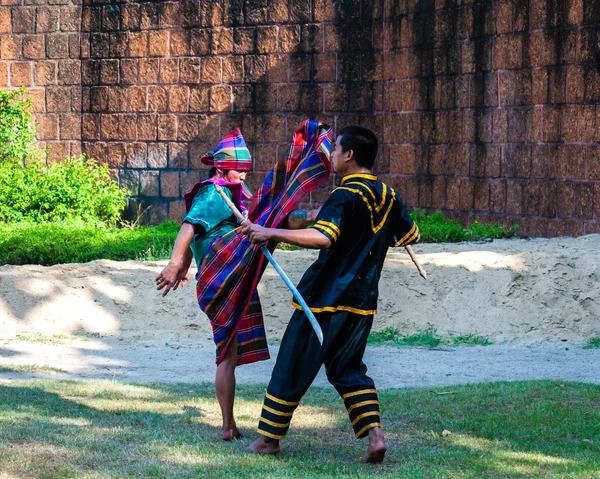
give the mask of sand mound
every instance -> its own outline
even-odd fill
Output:
[[[417,245],[414,249],[429,276],[428,281],[422,280],[403,249],[392,250],[388,256],[380,285],[379,311],[375,320],[375,329],[395,327],[409,332],[433,326],[443,333],[480,334],[497,341],[528,343],[552,341],[584,342],[588,337],[600,335],[600,259],[598,254],[600,234],[576,238],[517,240],[504,240],[482,243]],[[153,279],[166,262],[118,262],[101,260],[85,264],[58,265],[53,267],[29,266],[0,266],[0,337],[8,338],[20,333],[67,334],[91,334],[120,337],[124,341],[159,339],[167,341],[211,336],[209,324],[197,307],[193,283],[163,298],[155,291]],[[268,267],[259,287],[269,337],[280,337],[292,312],[291,295],[273,269]],[[297,282],[318,253],[308,250],[289,252],[277,250],[275,256],[292,280]]]

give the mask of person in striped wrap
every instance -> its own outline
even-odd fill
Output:
[[[163,296],[187,283],[190,276],[189,269],[193,257],[199,269],[211,242],[240,226],[226,203],[216,190],[215,185],[221,185],[229,198],[243,211],[247,211],[242,200],[252,197],[250,191],[244,183],[246,172],[252,168],[252,159],[240,130],[236,128],[222,139],[214,150],[206,153],[200,160],[211,167],[209,180],[197,183],[185,196],[186,213],[169,262],[156,278],[157,290],[163,290]],[[233,406],[235,387],[236,348],[232,347],[219,364],[215,376],[215,384],[223,420],[223,440],[229,440],[241,437],[233,416]]]
[[[362,462],[377,463],[384,459],[386,447],[381,426],[379,400],[373,380],[368,376],[363,356],[377,306],[378,283],[387,251],[390,246],[405,246],[420,240],[419,229],[409,215],[398,192],[378,180],[372,171],[378,150],[378,140],[373,132],[359,125],[341,129],[331,156],[332,168],[342,177],[338,187],[333,191],[322,207],[313,226],[303,230],[292,230],[265,228],[246,220],[241,228],[253,244],[269,241],[279,241],[303,247],[320,249],[319,258],[308,268],[297,288],[323,329],[324,341],[322,347],[304,313],[296,302],[291,302],[296,309],[284,334],[265,397],[258,428],[261,437],[245,450],[254,453],[277,453],[280,449],[279,441],[286,436],[294,412],[321,367],[325,365],[328,379],[341,396],[357,438],[368,437],[367,453],[362,457]]]
[[[215,231],[205,219],[224,206],[213,194],[214,187],[198,184],[186,195],[186,205],[193,200],[182,225],[188,232],[184,240],[177,239],[170,264],[157,279],[158,288],[177,287],[179,278],[186,278],[190,258],[186,261],[181,259],[190,244],[190,232],[186,222],[203,227],[198,238],[191,244],[199,270],[197,276],[197,296],[199,305],[211,322],[216,350],[217,373],[215,381],[223,418],[223,439],[241,438],[242,434],[238,429],[233,414],[235,394],[235,366],[270,359],[260,302],[256,288],[267,263],[265,256],[242,234],[229,210],[223,212],[222,230],[206,239],[206,232]],[[305,120],[296,131],[290,147],[270,172],[254,197],[248,216],[254,222],[268,227],[305,228],[316,216],[315,212],[292,210],[300,199],[328,180],[331,169],[329,158],[333,131],[329,126],[315,121]],[[237,207],[242,209],[240,184],[226,184]],[[214,155],[214,164],[218,169],[221,160],[216,148]],[[223,160],[240,161],[240,152],[236,152],[235,157]],[[277,244],[273,242],[267,246],[272,251]],[[209,201],[202,201],[202,194],[208,195]],[[243,151],[241,162],[247,158]],[[193,246],[201,241],[202,247]]]

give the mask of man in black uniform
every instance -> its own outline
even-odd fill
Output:
[[[357,439],[368,436],[368,450],[362,461],[377,463],[383,460],[386,450],[381,424],[378,397],[373,380],[366,375],[367,369],[362,360],[377,305],[379,278],[389,246],[405,246],[419,240],[419,229],[409,215],[398,193],[378,180],[372,173],[379,144],[374,133],[365,127],[353,126],[341,130],[331,157],[333,168],[343,179],[324,204],[311,228],[299,230],[271,229],[245,222],[242,229],[254,244],[274,240],[304,247],[322,249],[318,258],[308,269],[298,285],[299,291],[317,318],[323,330],[324,342],[321,346],[300,306],[293,301],[296,310],[286,329],[265,398],[258,429],[261,436],[246,451],[257,453],[278,453],[279,441],[285,437],[294,411],[324,363],[328,379],[342,397]]]

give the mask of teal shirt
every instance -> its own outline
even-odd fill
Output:
[[[194,198],[190,209],[183,218],[183,222],[201,226],[203,230],[194,235],[191,247],[196,264],[199,268],[208,247],[213,240],[224,235],[239,226],[238,222],[227,204],[216,190],[215,185],[211,183],[206,183],[198,192]],[[223,189],[229,198],[233,201],[232,195],[229,189],[224,187]]]

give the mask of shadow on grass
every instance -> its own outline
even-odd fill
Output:
[[[399,390],[382,392],[380,398],[389,451],[384,465],[372,467],[360,464],[357,460],[364,452],[366,441],[355,441],[345,411],[336,393],[329,389],[311,387],[294,417],[288,438],[282,442],[282,452],[276,457],[247,455],[241,449],[258,436],[254,431],[261,406],[264,388],[259,386],[240,387],[236,405],[238,423],[248,436],[244,441],[225,443],[220,440],[220,415],[212,384],[141,385],[106,382],[24,381],[0,385],[0,470],[29,477],[250,477],[262,478],[299,477],[321,478],[332,477],[597,477],[600,472],[600,386],[571,383],[559,384],[549,381],[458,386],[440,389]]]

